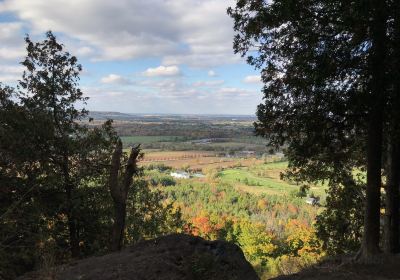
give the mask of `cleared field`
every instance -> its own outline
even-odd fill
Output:
[[[189,159],[207,157],[216,157],[215,153],[204,151],[150,151],[146,153],[145,152],[144,158],[141,162],[163,161],[171,161],[185,159]]]
[[[220,157],[215,154],[216,153],[205,151],[153,151],[145,153],[144,158],[140,163],[143,165],[147,165],[161,163],[168,166],[178,169],[186,168],[198,171],[206,169],[221,168],[233,168],[241,166],[248,166],[256,164],[260,164],[264,161],[253,158],[241,159],[236,158]]]
[[[280,173],[280,171],[275,172],[262,177],[257,176],[243,168],[239,169],[233,169],[225,170],[220,172],[220,178],[224,181],[236,186],[240,186],[241,189],[254,192],[255,191],[259,192],[263,192],[271,194],[283,194],[288,193],[292,190],[297,190],[298,186],[288,183],[284,181],[280,180],[279,176],[274,176]]]
[[[219,177],[221,181],[229,183],[242,190],[253,193],[267,193],[273,195],[288,195],[290,192],[299,190],[299,186],[290,182],[281,179],[280,175],[287,167],[287,162],[272,162],[274,163],[258,164],[253,164],[248,167],[244,167],[222,170],[224,171],[219,172]],[[314,186],[310,186],[310,191],[324,199],[325,195],[325,186]]]

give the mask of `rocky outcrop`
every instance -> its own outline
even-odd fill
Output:
[[[246,260],[240,248],[234,244],[222,241],[207,241],[199,237],[180,234],[175,234],[141,242],[120,252],[110,254],[99,257],[92,257],[54,268],[50,275],[45,275],[41,272],[32,273],[19,278],[24,280],[33,279],[42,279],[77,280],[112,280],[116,279],[123,280],[184,280],[189,279],[214,280],[248,280],[259,279],[252,267]]]

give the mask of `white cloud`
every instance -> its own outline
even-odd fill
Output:
[[[218,93],[225,94],[237,94],[243,92],[244,90],[234,87],[223,87],[218,90]]]
[[[3,40],[7,40],[9,43],[12,42],[17,43],[18,39],[19,38],[14,35],[20,31],[22,27],[22,23],[20,22],[1,22],[0,25],[0,40],[5,41]]]
[[[257,105],[262,101],[260,92],[241,88],[231,87],[221,87],[217,86],[209,87],[195,87],[191,84],[185,83],[181,78],[167,77],[169,78],[155,79],[146,78],[137,82],[131,88],[119,88],[110,90],[107,86],[98,85],[94,88],[88,87],[83,87],[83,92],[91,97],[88,109],[126,112],[135,113],[186,113],[191,114],[195,113],[206,114],[210,113],[227,114],[233,114],[237,113],[246,114],[253,114]],[[132,104],[140,104],[140,106],[132,106]]]
[[[193,83],[192,85],[196,87],[212,87],[222,85],[224,82],[224,80],[212,80],[210,81],[198,81]]]
[[[115,74],[110,74],[106,76],[101,78],[101,83],[106,84],[128,84],[130,83],[129,80],[119,75]]]
[[[260,84],[262,83],[261,78],[261,76],[259,75],[248,75],[250,76],[246,76],[243,81],[245,83],[256,84]]]
[[[2,22],[0,25],[0,41],[2,46],[0,48],[0,62],[15,60],[22,60],[25,53],[25,50],[22,29],[22,23],[18,22],[5,22],[7,23]]]
[[[21,60],[25,53],[25,50],[22,48],[14,49],[11,47],[0,47],[0,60],[12,60],[19,59]]]
[[[149,0],[145,1],[137,0],[121,0],[117,1],[99,0],[5,0],[0,3],[0,11],[14,13],[19,20],[35,34],[51,30],[62,33],[74,40],[79,40],[86,48],[80,51],[85,54],[93,54],[92,50],[96,50],[96,60],[124,60],[145,57],[161,57],[164,65],[175,65],[183,63],[193,66],[204,67],[237,62],[239,57],[234,55],[232,50],[233,30],[233,22],[226,13],[227,7],[234,4],[233,0],[226,1],[206,0],[179,0],[169,1]]]
[[[84,56],[82,57],[87,57],[93,55],[95,52],[93,48],[86,46],[82,46],[84,47],[79,47],[76,51],[76,55],[79,57]]]
[[[24,67],[20,66],[6,65],[0,65],[0,82],[7,83],[14,83],[21,79],[23,71],[24,71]]]
[[[25,68],[24,67],[20,65],[21,66],[9,65],[0,65],[0,72],[3,72],[15,74],[22,74]]]
[[[213,77],[217,76],[216,72],[213,70],[209,70],[208,72],[208,76]]]
[[[255,93],[247,89],[229,87],[230,76],[225,83],[214,70],[219,66],[243,61],[240,57],[233,54],[232,47],[233,34],[232,21],[226,13],[226,8],[236,2],[232,0],[225,1],[217,0],[117,0],[0,0],[0,18],[3,12],[11,15],[16,22],[8,23],[0,23],[0,65],[10,65],[22,58],[25,53],[23,37],[25,32],[29,33],[34,41],[42,39],[44,32],[51,29],[75,56],[89,58],[82,63],[89,64],[98,61],[113,61],[92,64],[82,81],[82,87],[93,99],[88,104],[98,110],[110,110],[132,112],[139,110],[143,112],[188,113],[220,113],[253,112],[261,97],[260,93]],[[109,67],[113,69],[121,65],[115,60],[124,60],[131,64],[131,59],[141,59],[137,62],[144,71],[136,77],[120,74],[120,70],[110,70],[111,74],[98,77],[97,67]],[[20,74],[5,68],[0,73],[0,81],[10,81],[20,78]],[[147,69],[149,61],[158,61],[161,66]],[[203,68],[197,72],[184,66]],[[197,73],[208,74],[207,78],[200,78]],[[184,68],[185,76],[180,76]],[[146,61],[142,58],[153,58]]]
[[[161,64],[161,66],[154,68],[149,68],[145,71],[143,73],[145,76],[150,77],[169,76],[176,76],[180,75],[180,70],[178,66],[162,66]]]
[[[233,87],[223,87],[216,90],[215,94],[220,98],[222,99],[227,98],[235,98],[240,99],[247,98],[260,95],[259,92],[246,89],[239,88]]]

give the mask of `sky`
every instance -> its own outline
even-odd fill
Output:
[[[233,35],[233,20],[225,13],[228,7],[234,5],[234,1],[226,0],[0,0],[0,82],[13,85],[21,76],[23,68],[19,63],[25,55],[24,35],[28,33],[33,41],[42,40],[46,31],[51,30],[64,45],[67,51],[76,56],[84,68],[81,74],[80,87],[88,98],[87,110],[112,111],[127,113],[216,114],[238,114],[253,115],[262,98],[260,76],[259,72],[245,63],[245,59],[234,53],[232,47]]]

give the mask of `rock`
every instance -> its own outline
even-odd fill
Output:
[[[175,234],[140,242],[119,252],[97,257],[92,257],[54,268],[51,275],[45,275],[41,272],[29,273],[19,278],[20,280],[41,279],[76,280],[115,280],[176,280],[196,279],[207,280],[248,280],[259,279],[253,268],[246,260],[240,248],[234,244],[222,241],[207,241],[201,238],[182,234]]]

